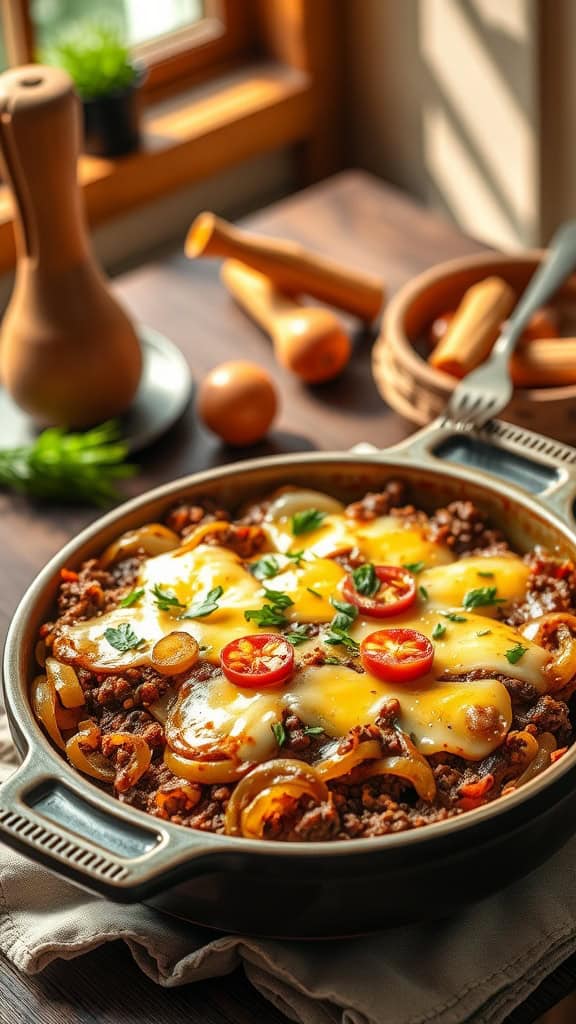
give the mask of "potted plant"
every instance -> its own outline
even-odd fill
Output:
[[[57,65],[70,74],[82,102],[84,117],[84,148],[87,153],[102,156],[119,156],[138,148],[140,137],[136,92],[144,77],[144,69],[132,59],[119,31],[111,25],[91,23],[79,23],[59,38],[43,58],[46,63]]]

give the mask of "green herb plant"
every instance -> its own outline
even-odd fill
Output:
[[[120,93],[135,85],[139,77],[139,72],[119,31],[114,24],[82,21],[73,25],[55,41],[51,47],[41,54],[42,62],[60,67],[70,75],[82,100],[89,100],[103,96]]]

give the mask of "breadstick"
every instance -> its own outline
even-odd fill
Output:
[[[462,377],[484,361],[490,352],[500,332],[501,325],[510,313],[516,302],[516,293],[502,278],[492,276],[478,283],[467,290],[444,336],[430,356],[429,361],[432,366],[458,377]]]
[[[535,339],[521,346],[512,357],[510,366],[514,384],[519,387],[541,387],[576,384],[576,338],[569,338],[547,339]]]

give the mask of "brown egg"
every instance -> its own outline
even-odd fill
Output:
[[[257,364],[242,360],[225,362],[213,369],[200,384],[197,402],[198,415],[207,427],[230,445],[247,446],[259,441],[267,432],[276,414],[278,403],[276,390],[270,375]]]

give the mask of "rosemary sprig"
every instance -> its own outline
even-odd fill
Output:
[[[131,476],[137,471],[136,467],[125,462],[128,451],[126,444],[120,440],[119,426],[113,420],[83,433],[68,433],[62,428],[50,428],[42,432],[33,444],[16,448],[0,450],[0,488],[6,488],[28,496],[69,502],[82,501],[98,505],[107,505],[120,497],[115,485],[117,480]]]

